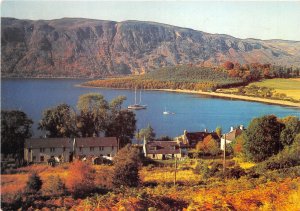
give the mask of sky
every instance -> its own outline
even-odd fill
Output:
[[[129,1],[122,0],[116,1],[82,1],[69,1],[47,0],[32,1],[24,0],[1,0],[1,17],[12,17],[22,19],[43,20],[57,19],[65,17],[76,17],[106,20],[121,21],[130,20],[151,21],[189,28],[210,33],[225,34],[240,38],[275,39],[295,40],[300,41],[300,1],[293,1],[289,2],[283,1],[215,1]]]

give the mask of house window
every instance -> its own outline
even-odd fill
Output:
[[[66,147],[63,147],[63,152],[67,151],[66,150]]]
[[[94,147],[90,147],[90,151],[94,151]]]
[[[114,150],[114,146],[112,146],[112,150]]]
[[[33,161],[37,160],[36,159],[36,156],[33,156]]]
[[[82,152],[82,147],[79,147],[79,151]]]
[[[157,147],[150,147],[150,150],[157,150]]]
[[[55,148],[53,147],[51,147],[50,150],[50,152],[55,152]]]
[[[102,147],[101,145],[99,148],[99,151],[103,151],[104,149],[103,145]]]
[[[40,156],[40,162],[44,162],[44,156]]]
[[[152,154],[152,158],[155,158],[155,154]]]
[[[40,148],[40,152],[42,153],[45,152],[45,148]]]

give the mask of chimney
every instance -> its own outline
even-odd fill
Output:
[[[147,141],[145,137],[144,135],[143,151],[146,158],[147,154],[146,149]]]
[[[231,126],[230,131],[231,133],[234,129],[234,127]]]
[[[187,132],[187,130],[184,130],[184,136],[186,136]]]
[[[244,130],[244,126],[242,125],[240,125],[240,130]]]

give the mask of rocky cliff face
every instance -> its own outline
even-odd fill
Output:
[[[50,77],[66,76],[71,77],[97,77],[120,74],[140,73],[160,67],[187,63],[200,64],[207,63],[218,64],[228,60],[243,63],[257,62],[264,63],[273,63],[283,65],[300,65],[300,42],[293,41],[273,40],[267,41],[251,39],[239,39],[226,35],[220,35],[210,34],[195,30],[156,23],[136,21],[117,22],[85,19],[75,19],[67,18],[55,20],[43,21],[20,20],[11,18],[2,18],[1,29],[1,71],[3,77],[35,77],[39,76]]]

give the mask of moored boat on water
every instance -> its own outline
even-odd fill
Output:
[[[148,108],[147,107],[147,105],[142,105],[141,102],[141,90],[140,93],[140,101],[138,104],[136,101],[136,87],[135,90],[135,103],[133,105],[129,105],[128,108],[128,109],[133,110],[140,110]]]

